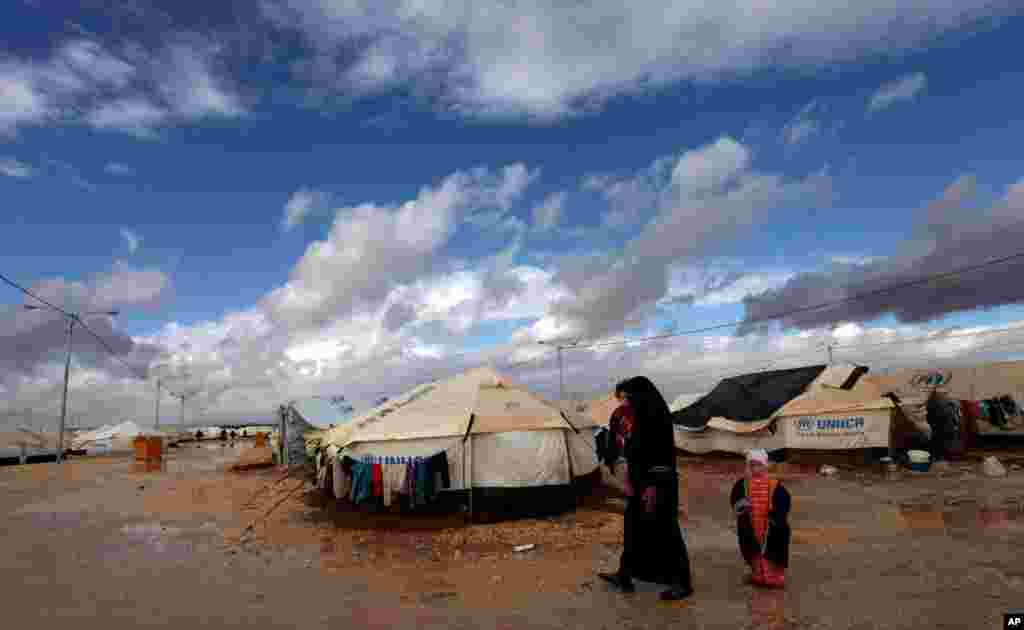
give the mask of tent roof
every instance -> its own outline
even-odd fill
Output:
[[[311,397],[292,401],[291,406],[307,423],[316,428],[323,429],[329,429],[331,424],[338,425],[343,424],[351,420],[354,415],[350,412],[344,412],[327,399],[315,397]]]
[[[673,414],[674,424],[695,428],[704,427],[711,418],[720,417],[741,422],[753,422],[770,417],[785,404],[803,392],[826,368],[825,364],[807,367],[751,373],[724,379],[708,394],[693,404]]]
[[[569,428],[558,407],[511,383],[491,368],[485,367],[470,370],[444,381],[419,386],[353,419],[350,423],[327,432],[326,442],[342,447],[356,443],[451,437],[482,433]],[[566,412],[570,422],[577,428],[595,425],[590,419]]]
[[[772,413],[763,417],[751,419],[734,417],[722,414],[708,419],[707,426],[735,433],[748,433],[764,429],[778,417],[828,414],[878,409],[890,409],[894,406],[889,399],[883,397],[877,383],[863,377],[868,368],[846,364],[821,369],[813,380],[799,393],[783,403]]]

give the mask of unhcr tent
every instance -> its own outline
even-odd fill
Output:
[[[874,377],[884,393],[893,392],[902,400],[904,406],[923,410],[925,401],[933,390],[953,400],[982,401],[1008,397],[1018,405],[1024,404],[1024,360],[947,368],[904,369]],[[1010,418],[1006,427],[997,427],[986,421],[977,421],[977,430],[980,435],[991,436],[1024,435],[1024,417],[1018,414]]]
[[[872,381],[862,378],[868,368],[847,365],[830,367],[820,366],[747,375],[725,380],[706,397],[676,414],[676,447],[696,454],[717,451],[742,453],[751,448],[778,449],[843,450],[890,447],[894,405]]]
[[[563,511],[576,504],[572,481],[591,474],[597,469],[593,421],[585,416],[566,411],[503,378],[491,368],[476,368],[444,381],[422,385],[358,417],[347,424],[327,432],[325,442],[328,458],[349,456],[354,459],[430,457],[444,452],[449,465],[450,491],[479,515],[535,515]]]

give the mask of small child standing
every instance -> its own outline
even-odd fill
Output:
[[[791,507],[791,494],[776,480],[767,475],[768,455],[764,449],[753,449],[747,455],[747,475],[734,484],[731,494],[730,501],[737,518],[737,532],[740,551],[753,572],[749,580],[755,585],[782,588],[784,584],[785,571],[788,566],[789,548],[791,533],[787,518]]]

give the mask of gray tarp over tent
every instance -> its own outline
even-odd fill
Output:
[[[353,409],[324,398],[313,397],[293,401],[281,407],[280,412],[278,431],[280,442],[278,446],[281,450],[277,455],[281,463],[292,466],[306,462],[306,435],[316,431],[325,431],[344,424],[353,418]]]
[[[724,379],[708,394],[692,404],[673,413],[673,423],[681,429],[691,431],[704,431],[710,418],[721,417],[740,422],[756,422],[770,417],[788,402],[805,391],[808,386],[827,368],[826,364],[806,367],[752,373]],[[856,371],[848,383],[843,383],[843,389],[850,389],[864,373],[866,369]]]

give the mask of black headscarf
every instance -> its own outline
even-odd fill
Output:
[[[643,376],[637,376],[622,382],[617,387],[617,391],[623,391],[627,396],[630,403],[634,410],[636,421],[648,424],[666,422],[671,425],[671,412],[667,403],[654,384],[647,378]]]
[[[640,376],[632,378],[622,384],[622,388],[626,395],[634,412],[634,422],[632,434],[625,450],[625,455],[629,464],[630,477],[635,488],[641,488],[660,481],[673,481],[676,469],[674,435],[669,407],[658,390],[648,378]]]

